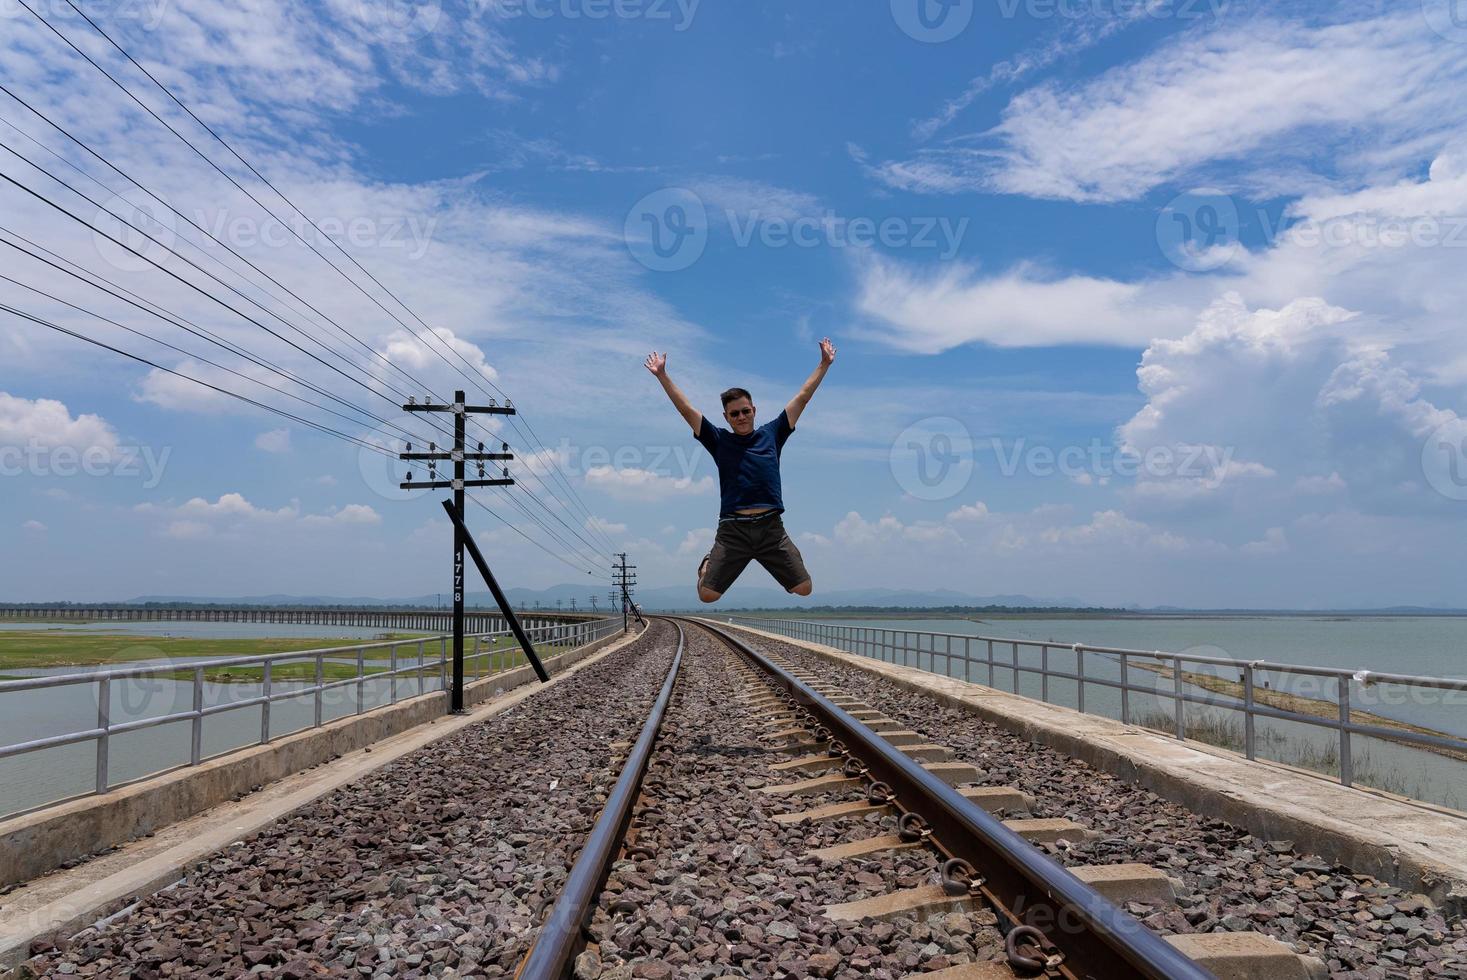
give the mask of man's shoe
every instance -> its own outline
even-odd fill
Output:
[[[701,562],[698,570],[697,583],[697,587],[702,587],[707,566],[711,558],[711,551]]]

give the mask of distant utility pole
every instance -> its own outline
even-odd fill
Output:
[[[615,574],[615,583],[619,590],[623,614],[624,632],[629,628],[628,613],[634,614],[640,624],[643,620],[639,612],[632,603],[630,588],[636,584],[634,573],[637,566],[628,565],[626,561],[628,557],[626,553],[619,553],[615,556],[619,561],[612,567]]]
[[[403,461],[428,463],[428,481],[416,482],[410,469],[406,481],[400,484],[402,489],[452,489],[453,507],[456,512],[453,552],[454,647],[453,660],[453,677],[450,710],[457,714],[464,710],[464,557],[466,533],[464,522],[465,489],[469,488],[513,486],[506,467],[500,479],[486,479],[486,461],[506,462],[514,459],[507,443],[502,444],[502,453],[487,453],[482,442],[478,443],[477,452],[466,452],[466,419],[469,414],[480,414],[508,416],[517,414],[512,404],[481,406],[467,406],[465,392],[456,390],[454,403],[450,405],[419,403],[412,397],[402,410],[411,413],[451,413],[454,417],[454,444],[450,452],[440,451],[436,442],[429,442],[427,452],[415,452],[410,442],[400,457]],[[450,480],[439,479],[438,462],[453,462],[453,474]],[[470,460],[477,464],[477,480],[467,480],[466,464]],[[511,610],[503,609],[519,632]],[[532,649],[528,656],[534,660]]]
[[[593,614],[594,615],[599,614],[598,599],[596,595],[593,594],[589,596],[589,600]]]
[[[571,598],[570,603],[570,608],[572,613],[577,612],[577,601],[575,598]]]

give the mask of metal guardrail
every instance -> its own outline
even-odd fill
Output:
[[[6,698],[32,691],[82,685],[96,685],[97,721],[95,727],[8,745],[0,745],[0,760],[89,741],[96,742],[95,795],[111,789],[109,750],[112,737],[181,722],[192,722],[190,762],[151,775],[159,775],[270,742],[275,738],[323,726],[325,693],[355,686],[356,716],[398,703],[402,699],[400,675],[416,675],[416,689],[409,697],[426,693],[426,673],[437,668],[437,690],[445,689],[452,657],[448,650],[453,637],[449,634],[304,651],[127,667],[0,681],[0,714],[6,713]],[[117,681],[144,678],[176,679],[181,674],[192,674],[192,709],[116,723],[111,720],[112,684]],[[203,757],[204,722],[213,715],[258,706],[261,714],[260,738]],[[622,630],[619,617],[576,623],[558,623],[525,630],[535,645],[580,647]],[[211,669],[260,667],[260,695],[238,700],[205,705],[205,676]],[[494,639],[513,636],[506,630],[465,636],[473,647],[465,652],[466,680],[477,680],[509,669],[508,657],[520,649],[518,645],[494,648]],[[314,702],[313,723],[288,733],[271,734],[271,705],[279,702],[310,697]],[[314,664],[313,679],[306,685],[274,690],[273,667],[291,662]],[[367,683],[390,680],[390,698],[386,703],[368,707],[364,696]],[[355,676],[327,681],[325,665],[355,662]],[[368,651],[388,650],[386,669],[368,671]],[[416,648],[416,659],[400,667],[400,647]],[[431,643],[440,646],[437,659],[426,659],[426,649]],[[72,796],[24,812],[33,812],[80,797]]]
[[[986,685],[994,688],[996,674],[1009,670],[1014,693],[1018,693],[1020,673],[1040,677],[1041,699],[1049,703],[1051,678],[1076,682],[1078,711],[1086,712],[1085,690],[1088,684],[1120,691],[1120,721],[1132,724],[1130,694],[1140,693],[1171,701],[1174,707],[1174,737],[1186,738],[1186,704],[1197,704],[1244,713],[1243,752],[1250,761],[1257,758],[1256,719],[1267,718],[1336,731],[1339,743],[1340,783],[1353,785],[1351,737],[1357,735],[1467,753],[1467,739],[1443,733],[1430,733],[1354,722],[1351,701],[1352,684],[1397,685],[1415,689],[1467,693],[1467,680],[1261,661],[1246,661],[1212,656],[988,636],[856,626],[825,622],[734,616],[727,621],[752,626],[798,640],[819,643],[878,660],[913,667],[976,683],[975,669],[986,668]],[[1267,674],[1322,678],[1334,681],[1335,717],[1323,717],[1259,704],[1255,694]],[[1241,700],[1188,690],[1183,668],[1186,663],[1237,670],[1243,690]],[[1131,683],[1130,675],[1138,660],[1166,664],[1173,683],[1170,690]],[[1120,681],[1085,673],[1086,653],[1112,658],[1119,666]],[[1052,670],[1049,663],[1052,650],[1075,655],[1075,671]],[[1039,653],[1040,666],[1020,663],[1020,650]],[[995,659],[995,650],[1008,651],[1008,659]],[[961,674],[953,672],[954,663],[961,663]],[[940,657],[944,670],[936,669]]]

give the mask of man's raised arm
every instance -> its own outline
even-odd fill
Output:
[[[698,433],[701,425],[702,413],[695,409],[686,397],[669,377],[666,371],[667,354],[653,351],[646,360],[645,366],[658,380],[671,401],[692,429],[695,437]]]
[[[828,337],[820,340],[821,361],[794,398],[788,404],[785,411],[791,428],[795,427],[800,417],[834,361],[837,353],[835,346]]]

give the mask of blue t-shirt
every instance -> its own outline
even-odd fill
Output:
[[[783,409],[777,418],[744,436],[716,427],[703,417],[696,438],[714,458],[719,472],[721,496],[721,517],[728,517],[742,510],[770,508],[783,513],[779,460],[783,446],[793,430]]]

